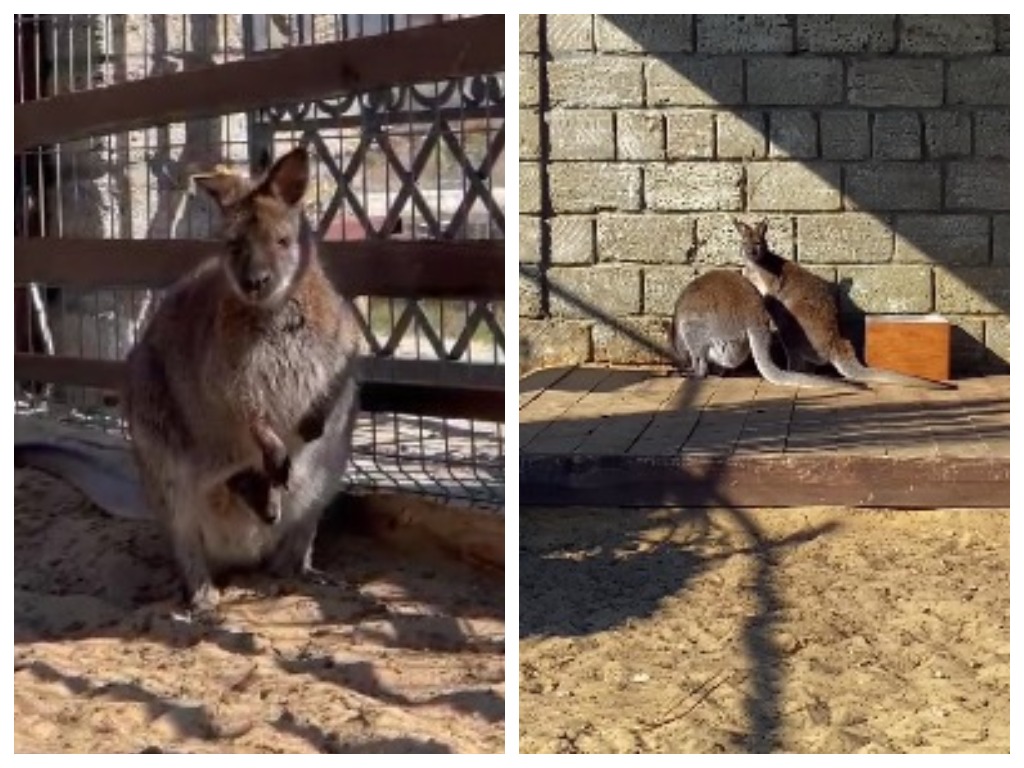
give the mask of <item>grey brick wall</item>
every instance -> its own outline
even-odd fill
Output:
[[[861,313],[942,313],[955,324],[954,369],[961,374],[1007,368],[1009,360],[1009,16],[520,16],[521,200],[520,234],[522,367],[600,360],[623,363],[658,360],[658,352],[639,338],[661,346],[675,298],[684,284],[706,268],[739,265],[738,243],[730,218],[768,218],[774,249],[837,283],[844,312],[855,334]]]

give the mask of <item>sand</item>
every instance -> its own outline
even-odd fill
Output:
[[[331,529],[321,532],[314,564],[348,581],[349,588],[283,584],[254,576],[235,580],[225,593],[222,626],[204,627],[176,619],[177,582],[162,536],[152,522],[108,518],[65,483],[31,469],[15,469],[15,750],[21,752],[501,752],[504,747],[504,602],[502,581],[432,552],[397,552],[373,538]]]
[[[1007,752],[1009,748],[1009,510],[874,511],[819,508],[757,511],[729,509],[692,511],[527,509],[521,512],[520,619],[520,749],[524,752]]]

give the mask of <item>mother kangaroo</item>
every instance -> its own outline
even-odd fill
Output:
[[[351,304],[336,293],[318,260],[313,234],[301,208],[309,180],[309,158],[301,147],[284,155],[256,182],[225,172],[200,175],[195,182],[215,199],[224,219],[221,251],[171,288],[154,313],[127,360],[125,411],[133,446],[149,501],[169,535],[189,602],[196,612],[213,611],[220,595],[213,581],[233,570],[264,568],[280,576],[316,576],[310,557],[320,515],[340,487],[349,456],[356,405],[356,372],[359,336]],[[260,484],[267,509],[253,511]]]

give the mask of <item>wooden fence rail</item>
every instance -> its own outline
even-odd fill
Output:
[[[380,35],[275,51],[242,60],[32,101],[15,105],[14,146],[15,154],[40,145],[185,120],[254,109],[269,105],[325,98],[342,94],[501,71],[504,67],[504,15],[484,15]]]
[[[360,405],[363,410],[371,412],[395,412],[415,415],[504,422],[504,401],[503,388],[491,386],[485,387],[477,385],[472,387],[377,381],[365,381],[360,388]],[[111,404],[117,401],[125,372],[125,365],[122,361],[101,360],[26,353],[16,353],[14,357],[14,373],[16,379],[94,388],[108,392]]]
[[[350,296],[368,296],[500,300],[504,297],[504,240],[448,241],[364,240],[320,243],[319,251],[325,266],[340,292]],[[14,284],[38,283],[76,288],[101,288],[116,287],[161,288],[169,285],[217,250],[217,242],[204,240],[120,240],[37,238],[16,238],[14,250]]]

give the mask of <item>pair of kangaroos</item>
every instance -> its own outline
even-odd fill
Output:
[[[359,338],[351,304],[335,292],[319,261],[311,228],[301,208],[309,179],[309,158],[301,147],[283,156],[255,181],[226,171],[199,175],[195,182],[218,203],[224,224],[221,251],[175,285],[161,301],[127,360],[125,413],[144,488],[155,513],[168,531],[188,600],[198,615],[211,615],[219,598],[215,581],[230,571],[263,568],[278,576],[323,577],[311,567],[311,550],[320,516],[338,490],[348,460],[356,406],[356,370]]]
[[[763,221],[753,227],[734,219],[734,224],[742,239],[743,274],[718,269],[701,275],[686,286],[678,298],[672,322],[671,340],[681,367],[700,377],[706,376],[710,362],[724,369],[736,369],[752,355],[758,370],[765,379],[775,384],[812,387],[839,386],[855,390],[868,383],[888,384],[946,390],[953,385],[861,365],[850,342],[841,336],[836,303],[829,283],[771,251],[766,240],[767,222]],[[779,369],[770,356],[773,322],[778,331],[790,370]],[[806,366],[832,365],[845,380],[838,380],[803,372]]]

